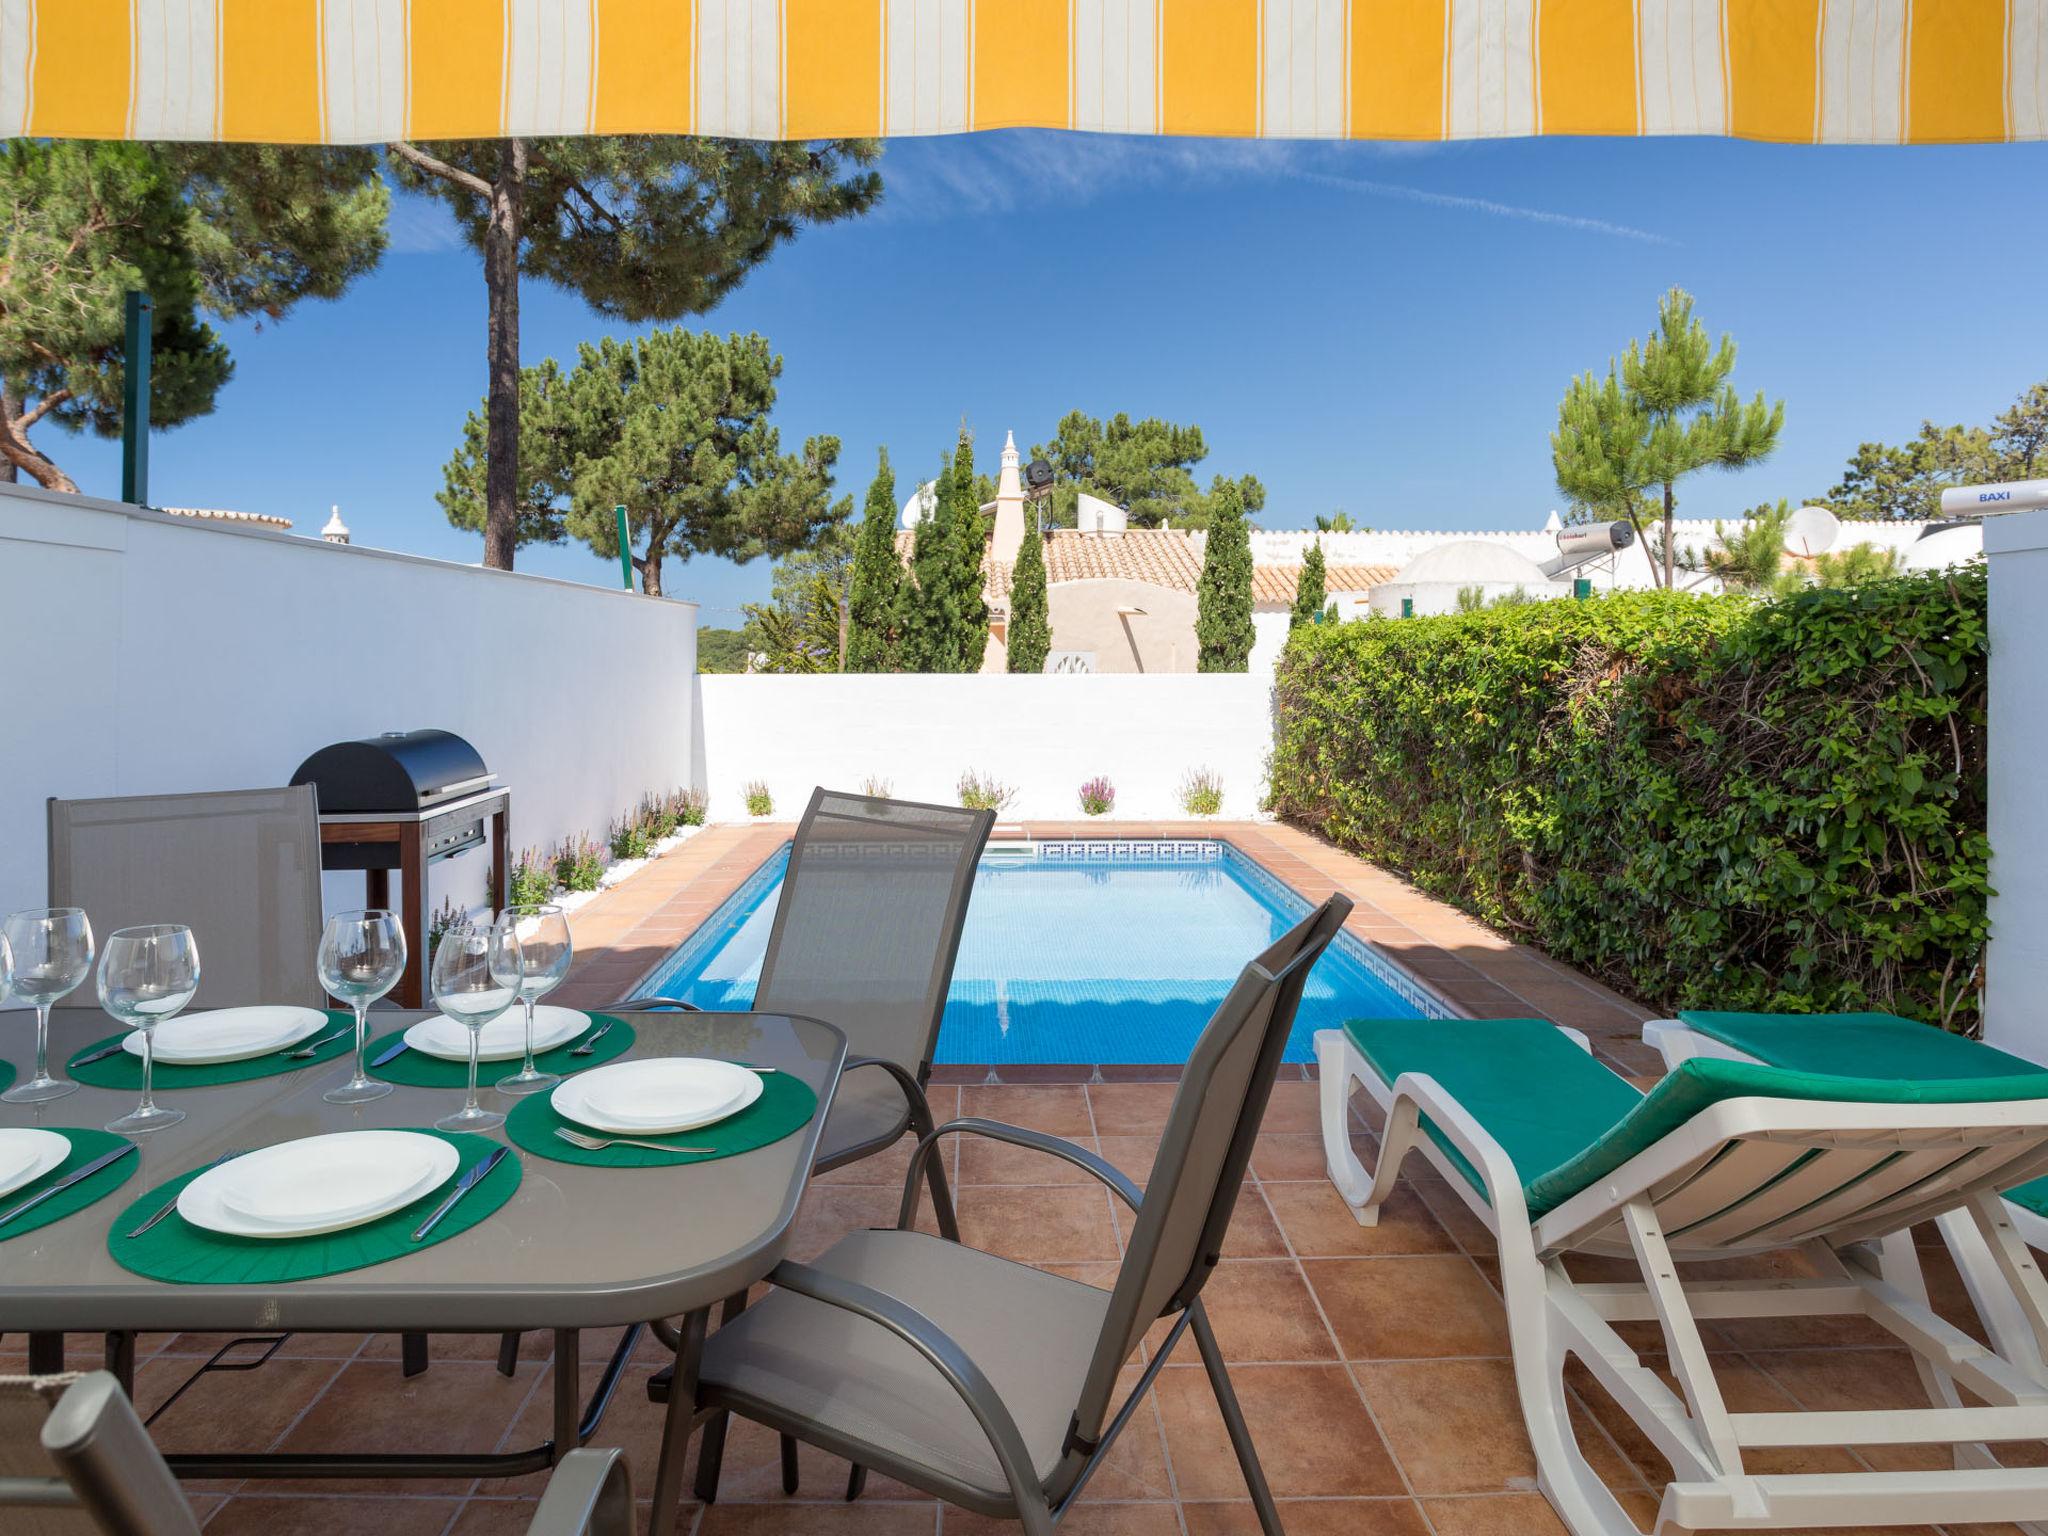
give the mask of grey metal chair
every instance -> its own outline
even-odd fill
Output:
[[[122,927],[169,921],[192,928],[202,956],[202,980],[193,1007],[201,1009],[275,1003],[324,1005],[314,962],[323,924],[319,829],[312,787],[48,801],[50,904],[84,908],[100,939]]]
[[[200,1528],[177,1482],[112,1374],[102,1371],[82,1375],[0,1378],[0,1528],[13,1536],[198,1536]],[[526,1536],[631,1536],[634,1523],[629,1471],[621,1450],[578,1449],[567,1454],[552,1473],[528,1526]]]
[[[927,1137],[933,1129],[927,1084],[980,855],[994,823],[994,812],[863,796],[817,788],[795,834],[753,1004],[758,1011],[811,1016],[836,1025],[847,1035],[850,1053],[821,1138],[814,1171],[828,1171],[885,1151],[908,1132]],[[945,1235],[957,1238],[957,1224],[942,1170],[935,1160],[928,1169],[936,1218]],[[674,998],[642,998],[618,1006],[694,1006]]]
[[[852,1233],[814,1262],[778,1265],[768,1298],[724,1321],[703,1347],[694,1400],[708,1419],[695,1491],[707,1502],[716,1497],[726,1413],[735,1413],[849,1459],[857,1467],[849,1498],[870,1466],[978,1514],[1020,1520],[1028,1536],[1047,1536],[1088,1483],[1185,1331],[1192,1330],[1265,1534],[1281,1536],[1279,1517],[1199,1295],[1218,1258],[1309,969],[1339,931],[1352,903],[1338,894],[1247,965],[1203,1032],[1185,1069],[1145,1191],[1097,1155],[1053,1136],[979,1119],[955,1120],[922,1137],[906,1178],[898,1228]],[[1137,1215],[1115,1287],[1102,1290],[913,1230],[923,1166],[942,1137],[955,1133],[980,1135],[1061,1158],[1097,1177]],[[1118,1376],[1155,1320],[1176,1318],[1128,1397],[1115,1404]]]

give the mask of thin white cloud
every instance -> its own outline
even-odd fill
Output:
[[[438,254],[459,248],[464,242],[450,210],[438,200],[425,195],[405,192],[394,186],[387,220],[388,250],[391,254]]]
[[[972,137],[893,141],[885,158],[883,216],[925,222],[968,215],[1049,215],[1153,186],[1292,179],[1360,196],[1404,201],[1650,244],[1677,244],[1657,232],[1604,219],[1337,173],[1331,166],[1355,164],[1360,158],[1411,163],[1445,152],[1443,146],[1352,142],[1335,145],[1315,141],[1153,138],[1040,131],[1009,131]]]

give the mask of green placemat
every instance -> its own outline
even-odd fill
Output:
[[[118,1188],[133,1176],[141,1161],[139,1153],[122,1158],[13,1220],[0,1225],[0,1243],[70,1216]],[[128,1139],[99,1129],[51,1128],[71,1141],[71,1154],[55,1169],[0,1198],[0,1212],[4,1212],[66,1178],[104,1153],[129,1143]]]
[[[705,1153],[661,1152],[620,1145],[592,1152],[574,1146],[553,1134],[564,1126],[599,1136],[605,1134],[567,1120],[555,1112],[546,1093],[522,1099],[507,1116],[506,1133],[515,1144],[547,1159],[569,1163],[614,1168],[664,1167],[711,1161],[764,1147],[806,1126],[817,1110],[817,1096],[807,1084],[791,1074],[779,1072],[763,1075],[764,1092],[751,1106],[723,1122],[668,1137],[643,1138],[712,1149]]]
[[[0,1093],[13,1085],[17,1075],[16,1069],[11,1062],[0,1061]]]
[[[632,1027],[623,1020],[601,1013],[591,1015],[593,1022],[583,1033],[535,1057],[538,1069],[565,1077],[604,1063],[627,1051],[636,1039]],[[372,1067],[371,1075],[396,1084],[434,1088],[467,1088],[467,1061],[447,1061],[410,1048],[382,1066]],[[520,1060],[480,1063],[479,1088],[490,1087],[494,1082],[519,1070]],[[370,1043],[366,1056],[372,1061],[405,1033],[400,1029],[378,1037]],[[573,1056],[574,1049],[608,1020],[613,1025],[587,1056]]]
[[[153,1071],[153,1091],[162,1092],[235,1083],[315,1067],[344,1056],[353,1048],[353,1012],[326,1009],[330,1023],[295,1046],[240,1061],[203,1065],[177,1065],[158,1060]],[[81,1064],[77,1059],[119,1042],[130,1032],[124,1030],[80,1049],[66,1065],[65,1073],[80,1083],[103,1088],[140,1092],[142,1074],[140,1058],[124,1050],[96,1062]],[[350,1026],[349,1032],[319,1048],[312,1056],[298,1059],[287,1054],[345,1024]]]
[[[265,1285],[310,1279],[368,1267],[448,1241],[480,1223],[505,1204],[521,1183],[521,1165],[516,1155],[509,1155],[454,1206],[422,1241],[413,1242],[410,1235],[447,1195],[455,1181],[499,1143],[483,1136],[413,1128],[451,1143],[461,1155],[458,1170],[449,1180],[402,1209],[373,1222],[334,1233],[291,1239],[243,1238],[197,1228],[174,1214],[137,1239],[125,1236],[206,1169],[198,1169],[157,1186],[135,1200],[112,1221],[108,1251],[126,1270],[173,1283]]]

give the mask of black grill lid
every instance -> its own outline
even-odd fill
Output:
[[[314,753],[301,764],[289,781],[293,785],[315,784],[321,813],[412,812],[490,785],[494,778],[475,749],[464,738],[444,730],[424,729],[332,744]]]

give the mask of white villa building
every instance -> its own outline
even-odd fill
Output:
[[[1303,556],[1311,543],[1320,545],[1326,564],[1325,591],[1340,617],[1424,615],[1454,611],[1465,592],[1488,601],[1514,593],[1540,598],[1569,598],[1582,580],[1594,591],[1655,586],[1650,550],[1623,525],[1615,538],[1604,524],[1567,526],[1554,510],[1541,528],[1504,531],[1252,529],[1255,645],[1249,670],[1269,672],[1283,645]],[[1203,530],[1129,528],[1123,509],[1084,493],[1077,528],[1050,530],[1044,538],[1052,648],[1047,670],[1116,673],[1188,673],[1196,670],[1197,585],[1207,544]],[[1896,550],[1906,568],[1942,567],[1982,553],[1981,533],[1973,522],[1838,523],[1822,509],[1804,509],[1788,542],[1795,555],[1813,556],[1863,543]],[[982,671],[1004,672],[1012,569],[1027,526],[1020,453],[1011,433],[1001,452],[996,500],[981,509],[995,518],[983,579],[992,622]],[[1675,544],[1683,552],[1712,548],[1728,526],[1707,518],[1676,521]],[[897,544],[908,560],[916,524],[931,512],[931,486],[919,486],[902,508]],[[1705,573],[1680,571],[1682,590],[1719,591],[1721,582]]]

